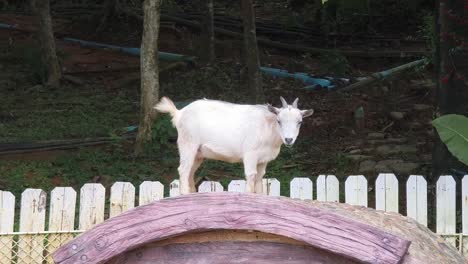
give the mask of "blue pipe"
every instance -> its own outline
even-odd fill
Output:
[[[304,89],[313,89],[319,86],[326,88],[330,89],[329,90],[334,88],[334,84],[333,86],[330,80],[324,79],[315,78],[305,73],[300,72],[292,73],[287,72],[289,71],[274,68],[264,67],[260,67],[261,71],[272,76],[286,78],[292,78],[297,79],[302,81],[307,85]]]
[[[12,25],[3,23],[0,23],[0,28],[7,29],[17,28],[16,27],[16,25]]]

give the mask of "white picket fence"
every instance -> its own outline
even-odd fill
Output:
[[[21,263],[52,263],[49,254],[76,235],[105,220],[105,215],[113,217],[135,206],[136,188],[129,182],[117,182],[112,185],[110,192],[109,211],[105,214],[105,199],[106,189],[100,184],[86,184],[80,189],[79,208],[77,208],[77,193],[72,187],[57,187],[50,192],[50,207],[47,207],[47,194],[39,189],[26,189],[22,194],[19,221],[15,222],[15,196],[9,191],[0,191],[0,264]],[[464,254],[468,254],[468,194],[468,174],[462,181],[462,233],[456,234],[456,182],[452,176],[441,176],[437,183],[436,231]],[[320,201],[340,202],[340,182],[334,175],[321,175],[317,178],[315,190],[313,181],[308,178],[294,178],[290,183],[290,197],[305,200],[315,198]],[[400,212],[427,226],[428,207],[427,192],[427,183],[423,176],[411,175],[406,182],[406,212]],[[375,206],[377,210],[399,212],[399,184],[395,174],[379,174],[375,183]],[[368,181],[363,175],[347,176],[345,183],[345,202],[354,205],[368,206]],[[160,182],[146,181],[139,185],[138,205],[142,205],[164,198],[164,187]],[[263,179],[265,195],[280,196],[280,182],[276,179]],[[207,181],[200,184],[198,192],[221,192],[225,189],[219,182]],[[245,188],[245,180],[235,180],[228,183],[227,192],[243,192]],[[170,197],[179,195],[179,181],[175,180],[169,185]],[[77,226],[74,220],[78,209]],[[19,224],[16,233],[14,229],[15,223]],[[46,214],[49,218],[46,226]]]

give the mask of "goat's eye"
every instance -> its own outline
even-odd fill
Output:
[[[281,121],[279,120],[277,120],[278,124],[281,125]]]
[[[302,121],[300,121],[299,120],[298,125],[301,125],[302,123]]]

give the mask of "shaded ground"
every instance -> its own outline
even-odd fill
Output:
[[[145,156],[137,159],[131,156],[132,142],[118,140],[118,136],[126,131],[126,127],[137,124],[139,93],[138,58],[110,51],[91,49],[57,40],[65,73],[80,79],[85,84],[79,85],[66,82],[57,91],[40,86],[41,66],[38,62],[37,45],[29,32],[1,29],[0,36],[2,62],[6,61],[0,73],[0,93],[9,95],[0,99],[0,138],[2,142],[16,142],[110,136],[117,138],[115,143],[102,147],[28,155],[0,156],[0,189],[12,190],[17,193],[27,187],[48,189],[58,185],[71,185],[78,189],[84,182],[102,182],[106,187],[117,180],[128,181],[138,184],[143,180],[160,180],[167,186],[177,175],[178,157],[174,142],[175,132],[166,117],[155,123],[155,142],[149,145]],[[293,149],[283,149],[279,158],[268,167],[267,176],[280,178],[284,195],[289,194],[289,179],[296,177],[315,177],[323,173],[341,176],[360,173],[368,176],[371,190],[376,172],[395,172],[403,177],[411,173],[426,174],[429,170],[431,143],[432,94],[435,87],[425,72],[418,72],[347,94],[321,90],[307,91],[302,83],[293,80],[275,79],[264,75],[265,93],[268,102],[278,105],[280,95],[291,101],[298,96],[300,108],[315,108],[315,114],[304,123],[298,141]],[[204,97],[242,103],[246,95],[242,68],[238,63],[241,48],[239,41],[225,39],[218,42],[219,63],[208,67],[198,67],[172,71],[161,75],[161,93],[177,101],[188,101]],[[327,74],[340,65],[330,64],[330,59],[264,49],[261,57],[262,65],[320,74]],[[198,40],[186,31],[165,28],[161,34],[161,50],[189,54],[195,49]],[[243,177],[241,165],[230,165],[218,162],[206,162],[198,173],[199,177],[220,180],[225,184],[232,179]],[[363,76],[370,72],[387,69],[405,62],[401,60],[360,59],[349,62],[350,70],[348,75]],[[87,40],[98,41],[75,27],[72,32],[66,22],[60,20],[55,23],[60,36],[77,37]],[[29,17],[0,15],[0,23],[19,24],[22,30],[32,30],[34,24]],[[139,39],[137,34],[122,39],[120,44],[132,46]],[[365,112],[363,122],[355,122],[354,113],[361,106]],[[120,43],[116,37],[106,43]],[[374,199],[369,197],[371,207]]]

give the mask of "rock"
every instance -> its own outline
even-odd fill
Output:
[[[407,142],[407,138],[389,138],[385,139],[375,139],[367,140],[367,143],[372,145],[385,144],[398,144],[405,143]]]
[[[404,161],[402,160],[384,160],[378,162],[375,167],[376,172],[381,173],[389,173],[393,172],[392,165],[394,164],[401,163]]]
[[[410,162],[406,162],[408,163],[401,163],[393,164],[391,169],[395,172],[395,173],[400,174],[408,175],[414,173],[419,169],[420,165],[416,163]]]
[[[354,161],[360,161],[365,160],[370,158],[370,156],[364,155],[354,154],[356,155],[346,155],[346,159],[347,158]]]
[[[360,149],[354,149],[348,152],[350,154],[361,154],[362,152],[362,150]]]
[[[399,120],[403,119],[406,115],[406,113],[402,112],[390,112],[390,116],[395,120]]]
[[[422,104],[416,104],[413,106],[414,110],[419,111],[424,111],[430,109],[431,107],[430,105]]]
[[[421,128],[422,124],[416,121],[412,122],[409,124],[409,126],[410,128],[415,129]]]
[[[375,172],[375,168],[376,162],[372,160],[368,160],[361,162],[359,168],[359,172],[362,173],[373,173]]]
[[[384,145],[377,147],[376,150],[377,153],[384,156],[388,155],[399,154],[413,154],[417,152],[417,148],[413,146],[399,145]]]
[[[385,138],[385,134],[383,133],[375,132],[371,132],[373,133],[370,133],[366,136],[370,139],[381,139]]]
[[[399,144],[405,143],[409,140],[406,138],[390,138],[386,139],[388,143],[392,143]]]
[[[417,169],[419,169],[420,165],[416,163],[410,162],[406,162],[400,159],[394,159],[390,160],[386,160],[380,161],[376,164],[375,169],[376,172],[381,173],[388,173],[405,174],[407,175],[416,172]]]

